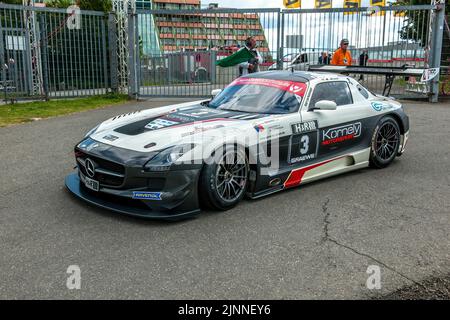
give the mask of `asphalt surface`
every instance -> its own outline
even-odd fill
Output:
[[[406,102],[406,108],[411,120],[411,134],[407,152],[386,170],[365,169],[314,183],[255,201],[246,200],[234,209],[223,213],[206,212],[195,219],[174,223],[147,221],[123,216],[93,207],[76,199],[64,188],[64,177],[74,168],[73,147],[86,131],[101,121],[114,115],[139,109],[164,105],[175,101],[159,99],[107,108],[0,129],[0,299],[36,298],[116,299],[189,299],[193,298],[310,299],[357,299],[384,296],[432,277],[443,277],[450,272],[450,138],[450,105]],[[66,286],[69,265],[78,265],[81,270],[81,290],[69,290]],[[366,286],[369,265],[378,265],[381,271],[381,289],[369,290]]]

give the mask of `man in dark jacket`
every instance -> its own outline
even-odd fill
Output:
[[[263,60],[259,52],[257,51],[256,46],[256,40],[252,37],[248,37],[245,42],[245,46],[250,52],[253,56],[251,59],[246,62],[240,63],[239,66],[239,76],[246,75],[250,73],[260,72],[259,71],[259,66],[263,61]]]
[[[318,60],[319,64],[323,64],[327,65],[330,64],[330,59],[328,54],[325,50],[325,52],[322,52],[321,55],[320,55]]]
[[[368,58],[368,52],[367,50],[363,50],[363,51],[359,57],[359,66],[367,66]],[[359,80],[364,80],[364,78],[362,74],[361,74],[359,78]]]

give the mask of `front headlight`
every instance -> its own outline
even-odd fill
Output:
[[[88,137],[96,132],[100,125],[100,124],[98,125],[86,133],[85,138]]]
[[[169,170],[171,165],[175,162],[182,156],[194,148],[196,144],[182,144],[184,145],[174,146],[163,150],[147,162],[144,167],[146,171],[165,171]]]

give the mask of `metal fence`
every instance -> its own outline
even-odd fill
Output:
[[[309,65],[319,63],[319,57],[324,52],[332,54],[343,37],[349,39],[354,64],[358,64],[361,51],[368,50],[368,66],[399,66],[405,64],[420,68],[439,66],[443,31],[445,37],[450,35],[450,30],[435,5],[383,7],[373,12],[367,8],[282,10],[278,9],[228,9],[220,8],[197,10],[138,10],[127,15],[89,11],[77,12],[78,25],[70,27],[74,13],[64,9],[16,6],[0,4],[0,64],[1,70],[0,91],[10,98],[69,97],[95,95],[117,90],[137,97],[160,96],[206,97],[215,89],[221,89],[240,75],[238,67],[221,68],[215,63],[237,51],[249,36],[254,37],[263,60],[259,65],[259,71],[286,69],[307,70]],[[437,83],[425,84],[414,78],[397,78],[390,94],[400,97],[421,97],[439,90]],[[374,92],[382,92],[384,85],[384,76],[365,75],[361,81]],[[448,70],[443,67],[443,79],[448,79]],[[441,92],[450,91],[441,85]]]
[[[437,23],[434,15],[435,5],[419,5],[415,6],[380,7],[375,10],[368,8],[349,8],[288,10],[272,9],[223,9],[191,10],[138,10],[134,20],[136,36],[139,41],[139,53],[136,57],[139,67],[135,72],[135,82],[130,90],[140,96],[208,96],[212,90],[222,88],[240,75],[238,67],[221,68],[215,65],[216,61],[231,54],[243,46],[246,38],[251,35],[257,40],[258,50],[263,58],[263,63],[258,66],[260,70],[290,69],[307,70],[310,64],[319,64],[319,57],[325,52],[330,56],[337,49],[342,38],[349,39],[353,65],[359,65],[359,55],[367,49],[369,66],[401,66],[406,64],[418,68],[434,66],[439,63],[433,60],[441,46],[436,43],[432,33]],[[433,89],[418,78],[396,78],[390,94],[399,97],[424,97]],[[385,76],[365,75],[360,79],[372,92],[382,93],[384,86]]]
[[[73,15],[66,10],[62,9],[27,7],[0,4],[0,63],[2,67],[0,89],[8,98],[23,97],[67,97],[103,94],[110,90],[111,86],[109,47],[110,37],[108,30],[108,15],[99,12],[87,11],[80,12],[77,16],[78,22],[71,29],[68,25]]]
[[[443,44],[441,55],[441,70],[440,89],[439,93],[443,96],[450,96],[450,26],[449,24],[450,20],[450,16],[447,11],[447,14],[444,21]]]

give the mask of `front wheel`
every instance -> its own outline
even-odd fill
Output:
[[[221,210],[227,210],[233,207],[244,197],[247,186],[249,169],[248,160],[244,149],[233,146],[226,146],[222,149],[218,150],[212,155],[202,171],[199,182],[199,195],[202,204],[210,208]]]
[[[400,129],[398,124],[396,120],[390,116],[386,116],[381,119],[378,124],[374,131],[371,144],[370,165],[375,168],[384,168],[391,164],[395,158],[398,153],[400,144]]]

